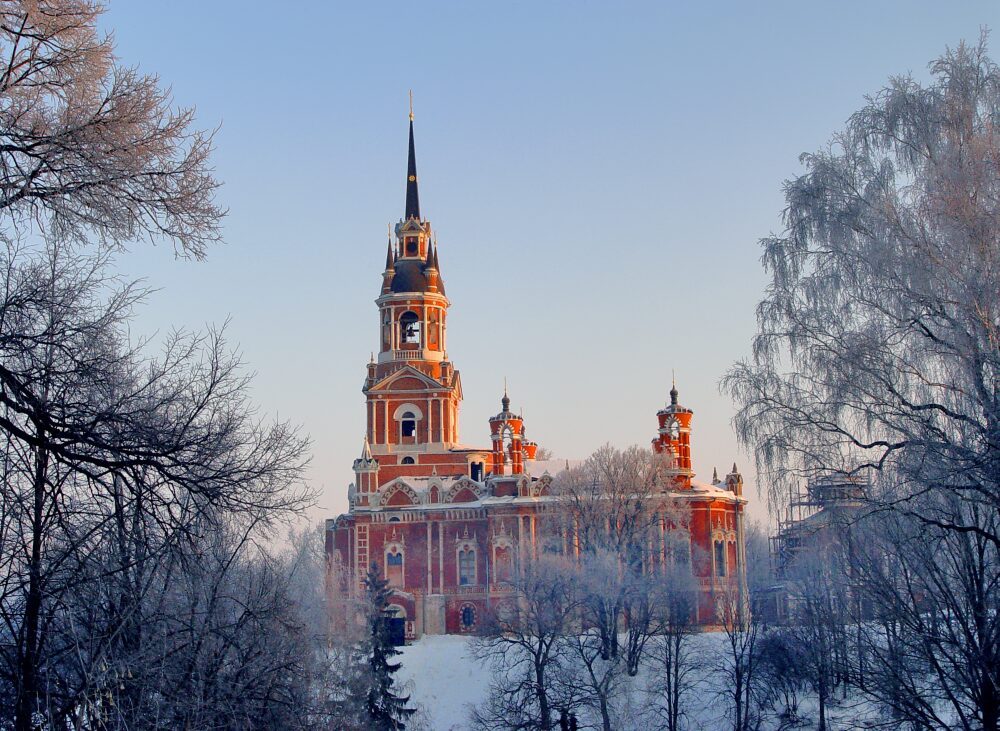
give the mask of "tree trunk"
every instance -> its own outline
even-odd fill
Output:
[[[540,667],[536,664],[535,672],[536,676],[536,695],[539,704],[540,720],[542,728],[546,731],[552,728],[552,718],[546,691],[545,686],[544,669]]]
[[[1000,698],[995,687],[988,676],[981,683],[981,690],[980,699],[983,727],[984,731],[998,731],[1000,728]]]
[[[18,683],[19,683],[16,708],[16,731],[31,731],[33,714],[37,707],[40,692],[38,676],[39,632],[42,598],[41,575],[44,499],[49,455],[44,445],[45,433],[39,428],[38,433],[40,444],[35,453],[35,467],[33,481],[33,502],[31,522],[31,556],[29,566],[29,582],[25,605],[22,647]]]

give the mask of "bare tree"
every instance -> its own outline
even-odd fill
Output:
[[[848,651],[847,626],[849,620],[846,575],[839,564],[830,558],[838,552],[835,546],[820,542],[808,550],[801,552],[786,573],[790,607],[789,625],[784,632],[786,638],[798,647],[797,658],[802,676],[816,694],[818,705],[818,730],[824,731],[828,728],[826,712],[831,698],[838,687],[847,682]]]
[[[786,185],[785,234],[763,240],[765,262],[772,275],[767,297],[760,303],[753,361],[734,366],[725,382],[741,406],[736,422],[741,438],[755,449],[764,483],[772,485],[772,503],[779,504],[790,482],[823,475],[864,476],[872,483],[866,512],[875,533],[890,540],[859,546],[859,584],[878,611],[895,613],[882,622],[887,632],[871,638],[864,686],[916,727],[941,727],[945,715],[951,728],[996,730],[1000,725],[1000,532],[996,517],[1000,508],[1000,251],[998,108],[1000,104],[1000,72],[987,54],[985,38],[976,45],[960,45],[931,64],[932,82],[924,85],[902,76],[872,97],[825,150],[802,157],[809,171]]]
[[[620,651],[619,628],[624,625],[626,633],[626,666],[630,675],[636,674],[644,645],[657,629],[654,607],[649,603],[653,569],[650,547],[659,537],[655,530],[661,517],[667,481],[664,475],[664,462],[648,450],[635,446],[623,451],[607,446],[597,450],[582,466],[560,473],[553,489],[562,499],[563,519],[570,533],[573,550],[586,575],[601,577],[589,583],[594,589],[583,597],[584,624],[597,630],[601,638],[603,659],[617,659]]]
[[[560,672],[571,661],[565,639],[569,633],[580,631],[578,621],[580,605],[574,580],[575,572],[571,563],[564,557],[543,554],[536,560],[526,561],[515,582],[519,593],[518,603],[499,605],[474,649],[478,659],[492,664],[495,674],[487,702],[473,712],[473,722],[477,728],[498,730],[519,729],[536,729],[547,731],[554,728],[559,710],[575,708],[579,702],[577,691],[566,683]]]
[[[75,254],[56,246],[33,252],[10,249],[0,260],[4,296],[0,301],[0,421],[4,439],[4,542],[0,680],[10,692],[19,728],[29,728],[34,714],[53,720],[75,713],[91,689],[94,667],[105,667],[110,652],[132,652],[144,625],[134,621],[145,591],[156,584],[161,554],[199,546],[205,532],[232,514],[262,530],[280,514],[303,506],[309,495],[297,485],[307,444],[287,425],[260,422],[246,396],[247,379],[237,358],[227,354],[221,334],[172,336],[158,359],[149,357],[127,339],[128,317],[141,292],[118,284],[106,274],[106,257]],[[67,610],[89,582],[96,596],[75,606],[91,608],[83,643],[78,636],[80,618]]]
[[[717,663],[723,681],[719,692],[728,705],[732,731],[755,731],[760,728],[762,720],[759,699],[758,640],[760,636],[761,620],[760,615],[750,612],[746,596],[736,588],[723,591],[717,597],[717,613],[725,638],[725,652]]]
[[[208,244],[219,239],[219,223],[223,213],[212,200],[218,185],[210,168],[211,136],[192,130],[194,110],[172,110],[169,95],[160,89],[157,78],[120,65],[114,55],[113,40],[96,29],[102,6],[90,0],[4,0],[0,5],[0,213],[4,220],[0,232],[9,240],[40,223],[52,238],[88,243],[91,236],[105,243],[120,244],[143,237],[172,241],[181,253],[201,258]]]
[[[648,664],[653,669],[646,690],[648,700],[647,714],[658,729],[669,731],[681,731],[686,717],[686,708],[696,683],[695,673],[700,664],[693,651],[690,640],[700,630],[695,622],[698,588],[689,566],[678,562],[665,573],[659,598],[662,614],[659,634],[654,638]]]

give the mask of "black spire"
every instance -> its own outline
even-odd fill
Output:
[[[411,92],[411,103],[409,119],[409,142],[407,172],[407,179],[405,209],[404,219],[408,220],[411,218],[420,219],[419,200],[415,156],[415,151],[413,127],[412,96]]]
[[[393,256],[392,243],[391,239],[389,240],[387,251],[387,255],[385,269],[388,270],[394,269],[394,260]]]

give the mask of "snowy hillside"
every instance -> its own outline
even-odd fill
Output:
[[[409,727],[440,731],[465,731],[470,728],[469,711],[472,706],[482,703],[488,693],[491,673],[468,654],[471,638],[455,636],[428,636],[413,645],[403,648],[402,667],[396,677],[411,694],[411,705],[417,706],[420,712]],[[720,633],[709,633],[691,638],[693,653],[698,657],[697,687],[689,698],[687,725],[693,731],[708,731],[725,727],[727,707],[716,662],[725,651],[725,637]],[[630,682],[618,700],[616,716],[620,724],[614,728],[624,731],[637,728],[654,729],[656,724],[642,715],[646,688],[656,679],[647,668]],[[866,727],[866,721],[876,721],[877,711],[867,700],[857,698],[837,698],[828,710],[830,726],[836,729]],[[802,688],[799,697],[799,726],[803,728],[815,727],[816,713],[815,697]],[[764,726],[767,731],[791,727],[777,718]]]
[[[445,635],[425,637],[413,645],[403,648],[402,667],[397,676],[401,682],[406,683],[412,694],[411,704],[419,706],[430,730],[437,731],[456,731],[468,729],[469,706],[479,704],[488,692],[490,676],[489,669],[481,666],[467,654],[471,638]]]

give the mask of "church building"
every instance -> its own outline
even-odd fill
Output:
[[[519,564],[537,553],[545,510],[559,501],[552,491],[554,476],[534,463],[538,444],[528,439],[524,420],[511,410],[509,395],[503,394],[499,412],[488,420],[488,446],[466,447],[459,438],[459,409],[463,397],[460,373],[447,356],[447,318],[449,306],[437,245],[430,222],[421,217],[411,112],[404,215],[390,235],[378,298],[379,354],[369,362],[362,390],[365,398],[367,425],[360,455],[354,462],[355,481],[348,489],[349,512],[326,522],[326,550],[331,569],[329,592],[332,604],[359,595],[368,567],[374,562],[390,583],[399,628],[408,640],[427,634],[472,632],[493,604],[515,597],[511,581]],[[672,486],[663,499],[685,504],[689,517],[684,528],[692,570],[702,594],[697,620],[705,624],[716,623],[715,594],[745,584],[743,479],[735,468],[726,476],[708,483],[694,481],[691,457],[692,411],[680,405],[675,386],[668,404],[658,412],[653,450],[669,458]],[[660,528],[661,546],[649,549],[667,559],[667,532],[676,529],[664,514]]]

